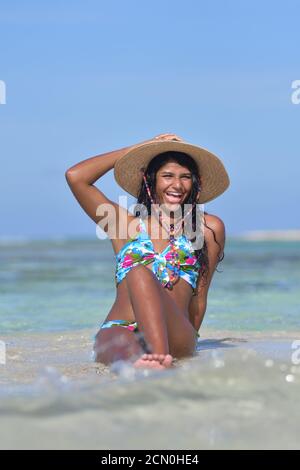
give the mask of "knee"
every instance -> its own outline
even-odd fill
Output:
[[[100,363],[106,364],[105,358],[106,354],[105,355],[107,348],[108,350],[108,344],[107,346],[106,342],[101,340],[101,329],[96,335],[93,347],[94,359],[95,362]]]
[[[149,289],[149,286],[156,286],[154,287],[161,286],[159,282],[153,271],[144,265],[139,264],[136,266],[132,267],[126,276],[128,284],[132,287],[136,287],[138,282],[139,289],[144,288]]]
[[[128,272],[126,276],[127,278],[130,277],[130,278],[137,277],[138,275],[139,279],[144,276],[148,276],[151,275],[151,271],[145,266],[141,264],[137,264],[136,266],[132,266],[130,270]]]
[[[118,360],[130,360],[133,356],[140,355],[143,351],[137,339],[132,335],[136,335],[132,332],[126,331],[121,331],[116,334],[108,330],[101,331],[101,329],[96,336],[93,349],[94,351],[94,361],[105,365],[109,365]]]

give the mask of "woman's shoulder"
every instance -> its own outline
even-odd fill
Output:
[[[215,237],[219,243],[223,243],[223,241],[225,238],[225,225],[222,219],[219,217],[213,214],[209,214],[205,212],[204,216],[205,220],[204,229],[204,235],[206,242],[211,242],[209,241],[214,240],[214,237],[213,232],[215,235]]]

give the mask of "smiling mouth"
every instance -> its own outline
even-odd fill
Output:
[[[165,195],[167,200],[172,203],[177,203],[182,199],[183,195],[184,194],[180,193],[166,192]]]

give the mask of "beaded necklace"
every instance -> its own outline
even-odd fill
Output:
[[[180,261],[179,257],[178,248],[175,244],[175,233],[177,233],[178,228],[182,228],[182,225],[193,209],[195,205],[195,201],[192,206],[192,207],[180,222],[174,226],[174,223],[170,223],[170,227],[167,226],[163,220],[161,220],[161,212],[157,208],[155,203],[152,197],[151,193],[144,171],[142,173],[147,192],[152,204],[152,206],[158,218],[159,223],[164,227],[167,233],[169,233],[169,238],[171,249],[171,259],[170,263],[172,267],[172,271],[168,278],[170,279],[165,286],[170,290],[172,290],[174,285],[179,277],[180,265]]]

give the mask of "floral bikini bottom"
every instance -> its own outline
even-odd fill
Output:
[[[141,334],[139,330],[138,331],[138,326],[136,321],[119,320],[115,319],[115,320],[103,322],[100,327],[100,329],[104,329],[113,327],[114,326],[120,326],[125,328],[135,333]],[[195,331],[198,339],[200,337],[199,333]]]
[[[119,326],[124,327],[129,330],[134,332],[138,332],[138,329],[137,322],[122,320],[114,320],[110,321],[107,321],[101,324],[100,329],[104,329],[109,328],[115,326]]]

